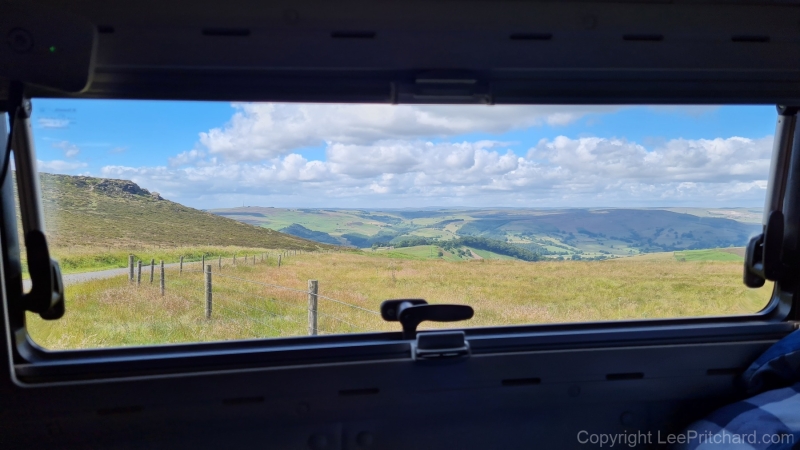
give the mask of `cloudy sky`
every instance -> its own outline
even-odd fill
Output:
[[[775,118],[774,106],[681,107],[569,106],[447,106],[276,104],[235,104],[216,102],[178,102],[62,100],[35,100],[33,121],[40,171],[128,179],[171,200],[201,209],[247,205],[297,207],[349,207],[376,208],[440,206],[572,207],[638,206],[763,206]]]

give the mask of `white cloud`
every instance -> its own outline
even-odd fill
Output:
[[[575,139],[561,136],[551,140],[543,140],[526,152],[514,151],[512,144],[492,141],[434,143],[420,140],[381,140],[368,144],[328,143],[325,161],[310,160],[295,153],[256,163],[208,161],[194,166],[142,167],[107,166],[102,169],[103,176],[130,179],[171,199],[202,207],[225,206],[239,203],[231,198],[247,198],[254,204],[284,206],[319,206],[404,207],[435,205],[506,206],[598,206],[729,205],[756,204],[763,201],[771,151],[771,138],[751,139],[736,137],[701,140],[674,139],[651,149],[627,140],[589,137]]]
[[[402,105],[296,104],[234,104],[236,112],[225,126],[200,133],[200,149],[229,161],[260,161],[280,156],[305,147],[316,147],[330,143],[353,145],[369,145],[386,140],[408,140],[452,137],[474,132],[497,133],[543,125],[567,125],[590,113],[611,111],[620,108],[609,106],[506,106],[500,108],[475,105],[428,105],[420,106]]]
[[[61,118],[50,118],[42,117],[37,119],[37,123],[40,128],[53,129],[57,129],[66,128],[70,125],[70,120]]]
[[[39,172],[58,173],[64,173],[68,174],[80,169],[87,167],[87,164],[83,162],[72,161],[54,160],[47,161],[37,160],[37,167]]]
[[[168,158],[169,165],[172,167],[176,167],[185,165],[193,163],[202,160],[206,155],[204,151],[196,150],[185,151],[179,154],[174,157]]]
[[[690,181],[723,182],[729,180],[751,180],[764,178],[768,174],[772,145],[772,137],[753,139],[738,137],[694,140],[680,139],[671,140],[650,151],[640,144],[620,139],[592,138],[571,139],[560,135],[551,141],[543,140],[527,154],[529,159],[545,161],[585,177],[661,181]]]
[[[67,141],[60,141],[52,144],[52,147],[58,149],[62,150],[67,158],[71,158],[76,156],[79,154],[80,150],[76,145],[71,143]]]

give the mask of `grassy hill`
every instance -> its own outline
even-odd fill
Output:
[[[274,248],[312,250],[324,246],[318,243],[292,236],[270,229],[251,225],[188,207],[165,199],[140,187],[131,181],[78,176],[58,175],[41,173],[41,184],[48,239],[53,247],[90,246],[121,248],[143,246],[183,247],[192,246],[233,246],[255,248]]]

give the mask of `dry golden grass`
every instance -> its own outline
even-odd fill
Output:
[[[47,348],[58,349],[223,340],[307,335],[307,294],[268,286],[272,284],[306,291],[308,279],[319,279],[319,294],[377,312],[380,302],[386,298],[421,297],[432,303],[464,303],[475,307],[475,317],[464,326],[484,326],[743,314],[756,312],[767,304],[770,289],[749,290],[741,282],[741,262],[679,262],[670,254],[591,262],[569,261],[527,263],[516,261],[482,260],[459,262],[391,259],[363,254],[345,253],[341,254],[306,254],[286,258],[280,270],[273,261],[232,267],[229,260],[220,272],[214,264],[214,310],[210,321],[204,318],[203,276],[197,265],[179,277],[177,270],[167,270],[167,294],[161,297],[157,281],[151,286],[148,281],[141,286],[132,285],[123,277],[84,283],[67,287],[67,313],[61,321],[45,322],[29,314],[29,330],[34,340]],[[383,322],[379,316],[320,297],[319,329],[324,333],[399,330],[399,324]],[[426,323],[420,328],[432,328],[438,325]]]

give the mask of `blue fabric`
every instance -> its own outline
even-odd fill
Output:
[[[754,362],[750,366],[742,375],[742,380],[748,393],[753,394],[758,392],[773,383],[784,383],[796,381],[800,381],[800,329],[790,334],[776,343],[771,347]]]
[[[765,450],[779,450],[800,449],[800,329],[776,343],[750,365],[740,379],[748,393],[753,394],[774,385],[796,383],[792,386],[766,391],[743,401],[731,404],[717,410],[708,417],[693,424],[684,432],[684,443],[674,448],[684,450],[711,450],[718,449]]]

